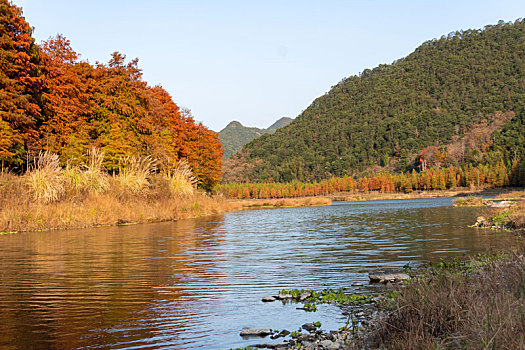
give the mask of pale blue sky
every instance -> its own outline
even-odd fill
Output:
[[[169,91],[177,104],[191,109],[194,117],[217,132],[232,120],[237,120],[248,126],[268,127],[272,122],[283,116],[295,117],[313,101],[342,79],[383,63],[389,63],[410,53],[423,42],[460,29],[481,28],[487,24],[496,24],[499,20],[510,21],[525,16],[525,0],[386,1],[360,0],[279,1],[141,0],[13,0],[15,4],[23,8],[26,19],[35,29],[34,35],[38,42],[60,33],[66,36],[82,59],[107,63],[112,52],[119,51],[130,59],[138,57],[146,81],[151,85],[161,84]]]

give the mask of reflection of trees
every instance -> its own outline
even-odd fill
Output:
[[[470,253],[485,252],[492,250],[501,250],[513,244],[514,239],[513,235],[500,234],[496,232],[467,227],[474,222],[478,208],[455,208],[450,206],[423,208],[404,207],[399,203],[377,203],[370,202],[350,206],[344,214],[325,220],[330,222],[315,222],[316,225],[331,226],[326,230],[339,241],[339,247],[328,246],[331,255],[335,254],[361,266],[364,273],[376,268],[395,268],[403,265],[407,262],[428,261],[436,262],[441,258],[447,258],[460,255],[464,252]]]
[[[154,318],[156,315],[144,315],[144,310],[152,314],[158,298],[167,303],[181,299],[196,298],[192,288],[184,288],[193,282],[192,275],[197,275],[200,282],[211,283],[222,276],[217,267],[221,260],[222,228],[223,219],[221,215],[202,219],[157,224],[24,234],[1,237],[0,259],[2,263],[0,293],[0,346],[19,348],[73,348],[87,345],[103,347],[107,344],[114,344],[113,335],[105,330],[142,322],[144,317]],[[129,332],[129,340],[149,338],[156,325],[152,324],[148,327],[137,327]],[[160,294],[159,288],[170,292]],[[212,249],[215,254],[204,254]]]
[[[466,254],[504,250],[516,244],[514,236],[499,232],[467,227],[473,224],[480,208],[465,208],[443,207],[440,208],[432,208],[421,210],[421,216],[426,225],[421,231],[423,236],[422,245],[422,258],[427,261],[435,262],[442,258],[445,259],[449,258],[453,255],[457,256],[462,255],[464,251]]]

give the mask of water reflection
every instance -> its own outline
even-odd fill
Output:
[[[195,299],[194,286],[203,283],[214,285],[221,279],[221,248],[224,232],[221,228],[224,219],[220,216],[197,221],[189,220],[173,223],[80,230],[24,234],[2,237],[1,259],[2,283],[0,290],[0,304],[4,310],[0,317],[0,345],[16,348],[52,347],[63,348],[72,348],[84,346],[105,347],[121,343],[123,337],[126,344],[158,338],[157,333],[163,323],[151,323],[165,312],[150,305],[158,302],[159,294],[166,305],[186,304],[176,308],[179,318],[190,320],[199,313],[199,307],[203,303],[188,304],[188,300]],[[213,259],[203,258],[202,251],[213,252]],[[165,285],[170,287],[169,293],[159,293]],[[208,298],[219,298],[217,294]]]
[[[327,329],[336,329],[347,320],[336,307],[322,305],[316,314],[306,313],[290,305],[260,303],[260,298],[283,288],[331,288],[348,287],[353,282],[367,283],[367,273],[372,270],[384,270],[467,253],[497,250],[514,243],[512,234],[467,228],[478,213],[474,208],[452,208],[450,199],[423,200],[342,203],[329,207],[250,211],[181,222],[79,230],[20,234],[0,237],[0,347],[5,348],[163,348],[228,348],[251,345],[253,341],[241,339],[238,334],[243,326],[267,327],[292,330],[302,323],[320,320]],[[361,292],[375,292],[374,286],[367,286]]]

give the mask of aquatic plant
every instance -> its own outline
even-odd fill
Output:
[[[301,335],[302,335],[302,331],[300,330],[298,331],[292,331],[290,335],[293,338],[295,338]]]
[[[308,312],[315,312],[317,311],[317,307],[315,303],[306,302],[304,305],[304,310]]]

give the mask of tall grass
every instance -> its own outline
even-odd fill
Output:
[[[122,159],[118,174],[115,178],[122,189],[127,193],[134,195],[145,195],[149,192],[150,178],[157,170],[156,165],[157,161],[149,156],[141,157],[132,156]]]
[[[0,232],[23,231],[88,227],[126,223],[137,223],[167,221],[218,213],[236,209],[240,209],[240,205],[231,203],[221,196],[211,196],[196,190],[196,179],[187,162],[181,161],[178,166],[170,171],[158,173],[155,160],[149,157],[130,157],[122,160],[122,165],[118,174],[110,177],[102,165],[105,154],[96,148],[90,150],[88,160],[83,164],[73,166],[69,164],[62,170],[56,155],[44,151],[34,159],[34,164],[24,176],[18,176],[4,171],[0,172]]]
[[[186,160],[181,160],[173,170],[168,170],[166,173],[166,178],[168,182],[168,186],[171,194],[174,197],[183,198],[193,196],[198,180],[193,174],[193,172],[190,166]]]
[[[33,162],[33,164],[30,170],[26,175],[26,181],[34,200],[43,202],[44,203],[49,203],[57,201],[65,194],[65,183],[58,155],[46,151],[44,152],[40,152]]]
[[[108,190],[109,186],[109,178],[107,173],[104,169],[102,164],[104,159],[104,152],[94,147],[88,151],[88,160],[87,164],[82,164],[79,166],[72,166],[69,162],[63,172],[68,189],[82,193],[89,192],[102,193]]]

